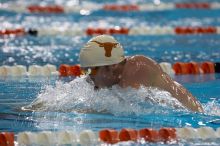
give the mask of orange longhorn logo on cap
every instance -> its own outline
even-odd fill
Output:
[[[104,47],[105,51],[105,56],[107,57],[111,57],[111,55],[112,49],[116,47],[118,43],[114,43],[108,42],[103,43],[96,41],[92,41],[90,42],[94,42],[98,44],[99,44],[100,47]]]

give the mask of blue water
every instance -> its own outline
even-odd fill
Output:
[[[220,127],[220,74],[198,75],[171,76],[173,79],[183,84],[202,104],[205,110],[205,114],[195,113],[184,110],[176,110],[165,105],[161,109],[160,105],[145,105],[141,102],[136,101],[137,95],[141,95],[142,91],[130,92],[135,97],[125,94],[124,95],[130,98],[126,109],[122,107],[123,103],[119,103],[116,111],[108,107],[115,105],[109,101],[114,98],[114,94],[106,95],[109,106],[102,102],[102,95],[104,98],[105,93],[112,93],[105,90],[98,93],[92,92],[97,98],[91,96],[91,101],[85,97],[90,94],[85,92],[90,90],[90,86],[82,86],[87,83],[80,80],[79,83],[70,80],[75,79],[67,78],[52,77],[46,78],[42,77],[30,78],[0,78],[0,131],[8,131],[19,132],[23,131],[62,130],[67,129],[69,130],[80,131],[84,129],[91,129],[97,131],[103,128],[109,128],[120,129],[126,127],[138,129],[145,127],[150,127],[158,129],[161,127],[179,127],[190,126],[194,127],[209,126],[215,128]],[[138,25],[179,26],[219,26],[220,23],[219,10],[176,10],[153,12],[134,12],[130,13],[120,12],[108,12],[101,10],[93,12],[90,15],[86,16],[75,13],[54,15],[55,14],[37,14],[19,13],[0,10],[0,29],[9,26],[22,26],[28,28],[39,28],[50,25],[62,27],[63,24],[70,25],[77,25],[83,28],[90,26],[102,26],[103,24],[108,27],[117,25],[131,27]],[[142,54],[150,57],[159,62],[166,61],[172,63],[179,61],[196,61],[198,62],[207,61],[220,62],[220,35],[190,36],[174,36],[170,35],[158,36],[127,36],[115,35],[116,39],[121,43],[125,50],[127,56],[138,54]],[[82,36],[48,36],[38,37],[26,36],[10,38],[11,37],[0,37],[0,65],[12,65],[19,64],[27,66],[34,64],[43,65],[48,63],[56,65],[57,67],[61,64],[74,64],[79,63],[78,56],[80,48],[92,37]],[[46,105],[49,109],[39,110],[34,112],[22,111],[21,107],[29,105],[34,100],[41,98],[48,103]],[[108,112],[82,112],[76,111],[81,106],[92,106],[97,109],[102,108]],[[62,97],[63,93],[63,102],[59,100],[57,108],[56,104],[52,104],[58,95]],[[25,3],[37,3],[32,0]],[[82,87],[81,90],[77,88],[76,84]],[[44,2],[53,3],[55,2],[50,0]],[[72,88],[68,86],[76,86],[76,88]],[[62,87],[68,87],[63,90]],[[96,2],[104,2],[96,0]],[[2,1],[6,3],[9,1]]]

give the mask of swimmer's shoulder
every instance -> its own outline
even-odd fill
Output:
[[[158,72],[158,67],[156,66],[156,62],[150,58],[146,57],[142,55],[137,55],[129,57],[126,58],[126,62],[124,66],[121,80],[119,84],[122,87],[127,87],[129,86],[134,88],[138,88],[142,85],[148,86],[152,86],[154,84],[156,76],[161,72],[159,70]]]
[[[126,63],[129,64],[145,63],[149,65],[157,65],[157,62],[150,58],[143,55],[133,55],[135,56],[130,56],[126,58]]]

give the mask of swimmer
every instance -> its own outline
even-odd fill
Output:
[[[124,57],[124,51],[121,45],[117,41],[114,37],[107,35],[99,35],[89,40],[87,44],[81,49],[80,54],[80,62],[82,69],[88,72],[89,78],[93,83],[96,89],[104,88],[108,88],[114,85],[118,85],[123,88],[130,87],[138,89],[141,86],[149,87],[153,87],[170,92],[172,96],[182,103],[183,106],[192,111],[199,112],[203,112],[202,106],[196,98],[190,93],[181,85],[173,80],[171,78],[168,74],[166,74],[156,62],[150,58],[140,55],[133,56],[129,57]]]

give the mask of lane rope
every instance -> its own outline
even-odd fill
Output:
[[[45,77],[52,76],[59,76],[64,77],[71,76],[76,77],[85,74],[83,70],[81,68],[79,64],[71,65],[65,64],[61,64],[58,69],[55,65],[49,64],[47,64],[42,66],[38,65],[29,65],[31,66],[17,65],[12,66],[4,65],[0,66],[0,77],[11,77],[9,76],[16,77],[21,77],[28,76],[32,77],[37,76],[47,76]],[[173,64],[166,62],[160,62],[159,64],[162,70],[168,74],[171,75],[183,75],[192,74],[196,75],[203,74],[209,74],[220,73],[220,62],[215,62],[205,61],[203,62],[176,62]]]
[[[90,36],[106,34],[113,35],[205,35],[216,34],[220,34],[220,26],[207,26],[187,27],[183,27],[157,26],[151,27],[147,26],[133,27],[129,28],[123,27],[117,27],[119,26],[112,28],[94,28],[88,27],[90,28],[72,27],[64,28],[60,29],[60,27],[45,27],[36,29],[30,28],[25,29],[25,28],[4,29],[0,30],[0,37],[9,36],[22,36],[26,35],[35,36],[54,36],[58,35],[69,36],[81,36],[85,35]]]
[[[177,143],[180,141],[192,141],[199,140],[220,139],[220,128],[216,128],[216,130],[211,127],[204,126],[204,127],[195,128],[191,127],[175,128],[167,127],[163,127],[159,129],[145,128],[140,129],[124,128],[120,130],[110,129],[102,129],[96,133],[92,130],[88,129],[82,131],[78,133],[73,131],[66,130],[53,132],[49,131],[33,132],[28,131],[20,132],[15,136],[13,132],[0,132],[0,144],[3,146],[14,146],[14,144],[23,145],[34,145],[32,144],[46,145],[100,145],[104,143],[107,144],[114,144],[127,141],[132,141],[136,143],[161,143],[161,142],[166,143]]]
[[[53,13],[57,14],[62,13],[72,13],[70,12],[84,13],[81,11],[95,11],[97,10],[114,11],[128,12],[135,11],[161,11],[165,10],[186,9],[220,9],[220,3],[218,2],[213,2],[209,3],[203,2],[195,2],[189,3],[191,2],[183,3],[162,3],[162,2],[158,4],[151,3],[133,4],[108,4],[88,3],[80,5],[69,6],[53,5],[26,5],[28,6],[17,4],[19,3],[7,3],[0,5],[0,9],[4,10],[8,10],[17,12],[32,13]]]

